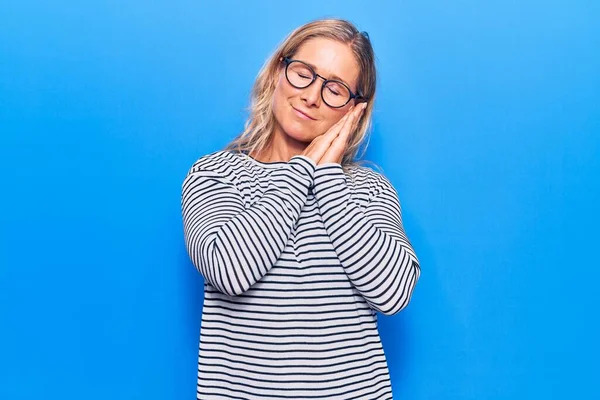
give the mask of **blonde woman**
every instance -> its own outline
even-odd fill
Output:
[[[204,301],[200,335],[197,390],[197,399],[322,399],[392,399],[389,371],[377,327],[377,312],[392,316],[407,306],[420,273],[419,262],[403,228],[400,205],[396,191],[385,176],[354,161],[369,125],[375,96],[376,76],[373,50],[368,36],[346,20],[328,19],[311,22],[293,31],[267,61],[256,80],[252,94],[251,112],[245,130],[224,149],[201,157],[192,166],[182,186],[182,207],[185,241],[190,258],[204,278]]]

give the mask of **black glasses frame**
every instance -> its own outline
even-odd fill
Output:
[[[328,79],[316,73],[312,67],[306,63],[300,60],[292,59],[288,57],[284,57],[283,60],[285,64],[285,75],[288,82],[294,87],[299,89],[303,89],[308,87],[314,83],[318,77],[322,79],[323,83],[321,87],[321,97],[323,101],[327,105],[332,108],[339,108],[343,107],[349,103],[352,99],[356,99],[358,101],[364,101],[367,99],[358,93],[353,93],[349,86],[343,82],[338,80],[334,80]],[[342,85],[347,88],[350,95],[348,99],[343,105],[339,106],[331,106],[325,99],[323,95],[323,91],[328,82],[335,82]],[[312,80],[306,85],[301,87],[293,84],[288,77],[288,66],[293,62],[300,63],[307,67],[312,73]]]

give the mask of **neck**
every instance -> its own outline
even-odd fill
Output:
[[[277,124],[271,139],[265,148],[255,154],[251,154],[252,157],[257,160],[263,162],[274,162],[281,161],[288,162],[293,156],[302,154],[308,145],[308,144],[297,140],[288,135],[282,130],[278,124]]]

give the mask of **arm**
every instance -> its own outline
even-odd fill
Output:
[[[367,301],[372,308],[387,315],[391,315],[397,313],[407,306],[420,274],[420,265],[413,249],[403,229],[400,205],[396,191],[386,178],[380,175],[377,192],[364,210],[350,198],[350,193],[341,165],[336,163],[328,163],[317,166],[314,177],[314,185],[315,195],[323,216],[324,224],[343,267],[351,282]]]
[[[242,294],[267,273],[282,253],[301,210],[307,199],[316,165],[309,157],[295,156],[284,166],[272,172],[264,196],[247,208],[245,208],[242,195],[233,183],[222,174],[199,168],[192,168],[185,179],[182,188],[182,211],[185,241],[188,253],[193,263],[206,280],[219,291],[231,296]]]

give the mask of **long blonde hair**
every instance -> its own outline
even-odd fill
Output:
[[[273,94],[275,89],[275,76],[279,71],[281,60],[285,57],[292,57],[302,44],[308,40],[315,38],[329,38],[348,45],[356,58],[359,68],[357,92],[368,99],[367,106],[355,130],[350,136],[347,147],[342,160],[342,165],[346,171],[349,166],[359,165],[364,160],[357,160],[357,153],[371,126],[371,119],[376,89],[376,69],[373,49],[368,36],[365,32],[359,32],[351,22],[341,19],[322,19],[310,22],[296,29],[289,34],[265,63],[259,73],[253,86],[249,110],[250,114],[245,124],[244,130],[226,146],[224,150],[229,150],[248,153],[261,152],[268,145],[275,126],[275,119],[272,109]]]

